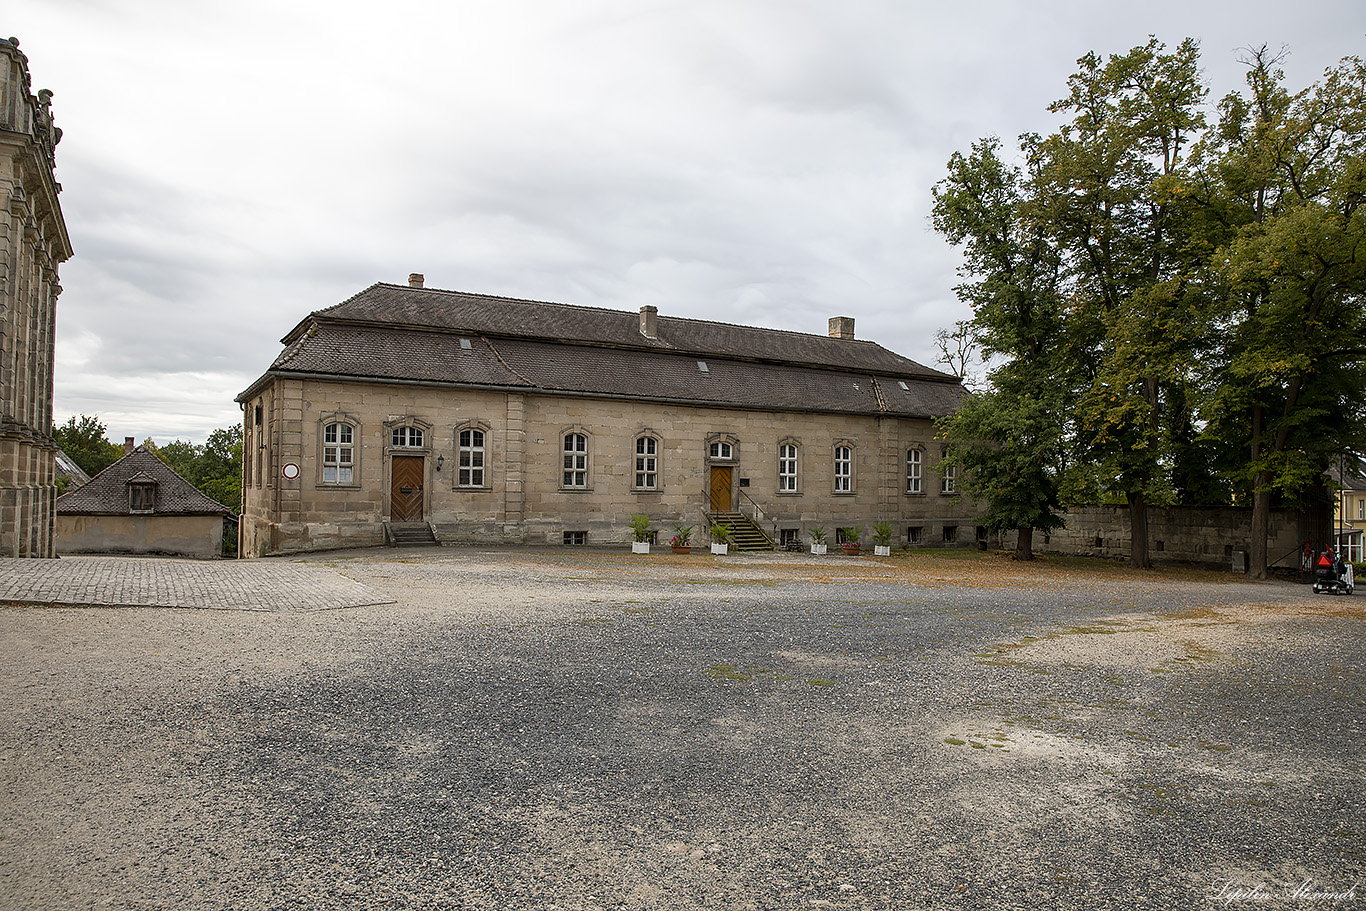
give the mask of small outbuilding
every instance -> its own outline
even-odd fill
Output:
[[[69,491],[56,500],[56,552],[60,554],[124,553],[129,554],[160,554],[199,557],[221,557],[224,521],[233,511],[204,495],[143,445],[138,447],[78,488]]]

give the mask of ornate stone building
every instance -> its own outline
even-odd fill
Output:
[[[55,318],[59,265],[73,253],[58,199],[61,187],[56,181],[54,151],[62,133],[52,122],[49,90],[32,94],[27,59],[13,39],[0,40],[0,358],[0,556],[53,557],[56,447],[51,439]]]
[[[384,543],[401,530],[424,532],[429,541],[545,544],[610,543],[630,541],[629,515],[648,513],[664,541],[674,523],[700,526],[716,513],[749,521],[779,546],[821,526],[835,544],[837,528],[870,525],[890,521],[900,544],[975,544],[974,504],[958,502],[952,476],[941,477],[932,419],[954,410],[964,392],[957,380],[854,336],[852,318],[832,318],[825,336],[661,316],[648,305],[636,313],[426,289],[416,273],[406,285],[376,284],[339,305],[312,313],[283,339],[284,353],[237,400],[244,410],[244,500],[240,554],[251,555]]]

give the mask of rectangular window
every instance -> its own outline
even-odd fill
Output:
[[[457,484],[461,487],[473,487],[480,488],[485,486],[485,434],[482,430],[470,428],[460,431],[458,442],[458,461]]]
[[[779,491],[793,492],[797,491],[797,446],[790,444],[782,444],[779,449]]]
[[[906,493],[917,494],[922,492],[922,479],[921,472],[922,466],[921,451],[917,449],[909,449],[906,455]]]
[[[643,436],[636,439],[635,482],[636,489],[656,489],[658,485],[657,462],[657,453],[658,441],[652,437]]]
[[[581,488],[587,486],[587,435],[576,433],[571,433],[564,436],[563,486]]]
[[[839,446],[834,449],[834,491],[838,493],[852,491],[852,451],[850,447]]]
[[[921,544],[923,539],[923,526],[914,526],[907,529],[907,538],[908,544],[915,545]]]
[[[1366,499],[1358,499],[1357,504],[1357,520],[1366,520]]]
[[[136,483],[129,486],[130,498],[130,512],[137,513],[152,513],[154,509],[156,486],[150,483]]]
[[[353,482],[354,469],[353,427],[349,424],[333,423],[325,426],[323,436],[323,482],[331,484],[349,484]]]
[[[941,468],[941,494],[952,494],[956,492],[956,466],[950,465],[946,465]]]
[[[943,541],[947,543],[953,543],[957,541],[958,535],[958,527],[956,526],[947,525],[943,527]]]
[[[586,531],[565,531],[563,534],[563,544],[573,546],[581,546],[586,545],[587,539],[587,535]]]
[[[787,549],[796,549],[800,550],[802,542],[799,528],[784,528],[780,530],[780,544]]]

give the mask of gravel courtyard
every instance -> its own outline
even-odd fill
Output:
[[[0,606],[0,909],[46,909],[1155,908],[1366,907],[1366,683],[1362,671],[1366,598],[1315,596],[1304,586],[1167,570],[1136,574],[1120,566],[1022,565],[990,555],[901,555],[889,560],[783,555],[713,557],[470,548],[323,554],[306,561],[395,599],[396,603],[322,611]]]

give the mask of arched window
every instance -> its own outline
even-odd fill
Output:
[[[845,443],[835,446],[833,455],[834,469],[834,493],[851,493],[853,489],[853,448]]]
[[[945,465],[941,464],[940,468],[941,482],[941,494],[947,495],[956,493],[956,466],[952,465]]]
[[[784,442],[779,444],[778,473],[779,484],[778,491],[790,493],[798,491],[798,445],[794,442]]]
[[[658,461],[659,441],[649,434],[636,437],[635,456],[634,486],[638,490],[654,490],[659,488],[659,476]]]
[[[458,454],[457,487],[485,487],[486,453],[486,434],[483,429],[471,427],[460,429],[457,436]]]
[[[322,470],[322,482],[326,484],[352,484],[354,477],[354,428],[350,423],[334,422],[325,425],[323,429]]]
[[[399,426],[393,428],[391,432],[391,446],[402,448],[422,448],[424,444],[424,433],[422,429],[414,426]]]
[[[917,494],[922,493],[922,451],[917,448],[907,449],[906,458],[906,482],[905,493],[910,494]]]
[[[562,488],[584,488],[588,486],[589,470],[589,454],[588,437],[585,433],[571,432],[563,435],[563,463]]]

